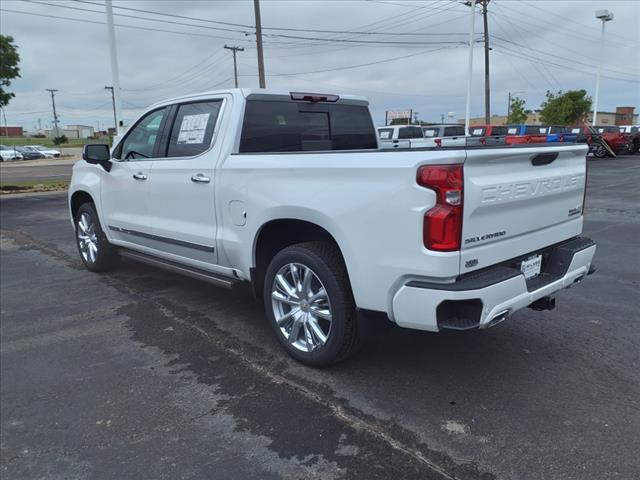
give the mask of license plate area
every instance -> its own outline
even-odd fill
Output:
[[[542,260],[542,254],[531,256],[524,260],[520,264],[520,270],[523,274],[526,280],[528,280],[538,276],[541,272]]]

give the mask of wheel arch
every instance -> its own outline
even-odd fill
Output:
[[[93,203],[97,207],[96,203],[94,199],[91,194],[84,190],[77,190],[70,196],[69,205],[71,216],[73,221],[76,217],[77,212],[81,205],[85,203]]]
[[[254,296],[258,299],[262,298],[262,293],[265,273],[271,260],[278,252],[287,247],[294,244],[312,241],[325,241],[334,245],[339,252],[348,275],[348,268],[346,264],[344,252],[336,238],[324,227],[313,222],[295,218],[282,218],[271,220],[263,224],[256,233],[253,246],[253,266],[251,270],[251,280]]]

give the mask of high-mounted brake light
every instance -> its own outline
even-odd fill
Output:
[[[294,92],[290,92],[291,99],[299,101],[320,102],[337,102],[341,98],[337,95],[310,93]]]
[[[460,250],[461,244],[463,208],[463,165],[426,165],[419,168],[417,174],[417,183],[421,186],[434,190],[436,194],[436,205],[425,213],[423,222],[423,242],[426,248],[435,251],[455,251]]]

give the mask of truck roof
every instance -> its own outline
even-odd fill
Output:
[[[254,88],[233,88],[231,89],[225,89],[206,91],[184,95],[167,99],[154,103],[149,107],[153,107],[164,104],[193,99],[198,99],[221,94],[228,94],[236,96],[242,96],[246,98],[252,95],[269,96],[290,97],[292,93],[304,93],[299,90],[294,90],[290,91]],[[314,92],[307,92],[311,95],[337,95],[340,100],[344,100],[360,102],[364,103],[368,105],[368,101],[364,96],[336,93]]]

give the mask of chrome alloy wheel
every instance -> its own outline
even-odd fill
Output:
[[[98,241],[95,226],[90,215],[84,211],[80,217],[77,224],[77,239],[82,258],[87,262],[95,264],[98,252]]]
[[[280,268],[275,276],[272,286],[272,306],[277,325],[284,337],[295,348],[304,352],[311,352],[325,344],[331,331],[332,317],[330,301],[324,286],[316,274],[307,266],[297,263],[288,263]]]

